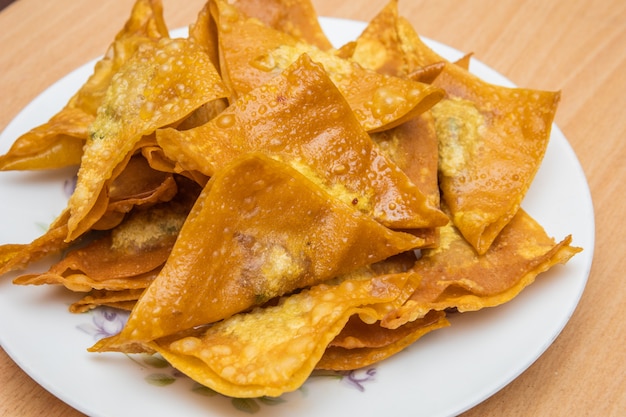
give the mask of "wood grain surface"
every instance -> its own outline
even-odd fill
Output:
[[[576,152],[587,176],[595,206],[596,226],[595,256],[588,283],[579,305],[569,323],[547,351],[526,371],[498,393],[465,413],[464,417],[493,416],[626,416],[626,280],[626,227],[623,218],[626,202],[626,3],[622,0],[435,0],[400,0],[400,13],[413,23],[420,34],[470,53],[522,87],[561,91],[563,97],[555,120]],[[98,1],[94,0],[18,0],[0,11],[0,131],[8,124],[22,108],[55,81],[82,64],[102,54],[128,16],[133,0]],[[83,415],[48,393],[28,376],[0,348],[0,416],[79,416]],[[386,4],[386,0],[312,0],[320,15],[369,20]],[[185,26],[193,21],[204,0],[163,0],[166,20],[170,28]]]

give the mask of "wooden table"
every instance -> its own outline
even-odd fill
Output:
[[[403,0],[400,5],[401,13],[410,20],[421,34],[474,54],[478,58],[520,85],[532,88],[563,91],[556,121],[574,148],[588,177],[596,212],[596,242],[594,262],[587,287],[571,320],[551,347],[524,373],[501,391],[469,411],[463,416],[626,416],[626,308],[626,285],[622,276],[626,270],[626,223],[623,218],[626,201],[626,71],[626,3],[621,0],[471,0]],[[102,54],[127,17],[134,0],[98,1],[57,0],[53,1],[19,0],[0,11],[0,131],[29,102],[53,82],[90,59]],[[0,416],[77,416],[82,415],[44,390],[28,376],[0,349]],[[369,20],[387,0],[313,0],[319,15]],[[182,27],[193,21],[204,0],[164,0],[166,19],[170,27]]]

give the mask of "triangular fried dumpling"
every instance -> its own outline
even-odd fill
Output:
[[[100,348],[104,349],[151,340],[197,326],[218,321],[278,296],[313,285],[416,247],[421,241],[408,234],[389,230],[369,217],[336,200],[291,167],[261,154],[249,154],[213,176],[198,199],[182,229],[170,256],[159,276],[148,288],[133,310],[126,326],[120,335],[102,341]]]
[[[14,284],[25,285],[60,284],[73,291],[87,292],[93,289],[118,290],[146,288],[166,261],[189,211],[192,202],[182,198],[175,201],[158,204],[148,209],[134,211],[117,227],[97,237],[86,245],[70,249],[59,262],[53,264],[47,272],[23,275],[14,280]]]
[[[196,19],[189,27],[189,39],[192,40],[202,47],[210,58],[212,63],[216,69],[219,68],[219,58],[217,36],[217,30],[214,19],[212,18],[210,10],[210,0],[205,3],[203,8],[198,13]]]
[[[355,62],[348,59],[344,59],[331,52],[323,51],[316,47],[265,25],[257,19],[247,18],[234,7],[221,0],[217,0],[212,11],[217,22],[220,53],[221,74],[232,89],[235,98],[267,82],[291,65],[304,53],[308,54],[312,60],[323,65],[332,80],[350,105],[362,126],[369,132],[395,126],[427,110],[442,98],[444,92],[433,86],[401,78],[389,76],[365,69]]]
[[[351,58],[366,68],[385,74],[396,76],[406,77],[413,68],[408,68],[406,62],[406,57],[401,47],[401,41],[397,30],[398,8],[398,0],[391,0],[374,18],[369,21],[366,27],[354,43],[354,48],[351,53]]]
[[[323,50],[329,50],[333,46],[324,33],[321,27],[313,5],[310,0],[237,0],[230,3],[236,7],[249,17],[256,18],[263,22],[266,25],[300,39]]]
[[[161,0],[136,0],[128,20],[123,28],[116,36],[103,58],[96,64],[94,73],[87,82],[70,101],[70,105],[74,104],[78,107],[89,109],[88,113],[95,116],[106,95],[112,79],[117,72],[133,55],[141,45],[169,38],[169,32],[163,17],[163,8]]]
[[[168,31],[163,18],[162,4],[160,0],[137,0],[123,29],[119,31],[104,57],[95,64],[94,72],[86,82],[69,101],[64,108],[47,122],[20,136],[5,155],[0,156],[0,170],[24,170],[57,168],[79,164],[83,146],[89,135],[89,126],[93,121],[113,76],[124,62],[133,54],[140,44],[168,37]]]
[[[453,222],[478,253],[485,253],[502,229],[515,215],[543,159],[550,135],[551,127],[559,98],[559,93],[544,92],[525,89],[511,89],[488,84],[473,76],[456,65],[448,64],[440,76],[435,80],[435,84],[446,85],[449,92],[449,99],[444,100],[432,109],[440,146],[439,160],[440,184],[443,198],[450,210]]]
[[[413,27],[398,13],[398,0],[390,0],[370,22],[356,40],[347,47],[342,49],[342,56],[350,56],[352,60],[359,63],[364,67],[381,73],[410,79],[430,84],[442,70],[447,61],[435,54],[429,59],[423,59],[414,49],[406,32]],[[464,59],[459,61],[460,66],[469,63],[469,55]],[[404,27],[409,24],[409,28]]]
[[[75,191],[68,202],[72,214],[68,222],[68,241],[87,231],[97,220],[99,216],[90,216],[90,211],[95,210],[102,212],[107,198],[106,186],[119,164],[127,160],[142,137],[152,133],[157,129],[180,120],[205,103],[228,95],[216,70],[206,53],[194,42],[187,39],[163,39],[158,42],[142,44],[138,50],[118,71],[112,81],[103,104],[99,109],[84,150]]]
[[[420,286],[403,307],[383,320],[383,326],[392,328],[412,320],[423,316],[431,310],[442,310],[453,308],[459,311],[473,311],[502,304],[509,301],[519,294],[524,288],[533,283],[537,275],[560,263],[564,264],[582,249],[571,246],[571,235],[557,243],[548,236],[542,227],[521,208],[511,221],[502,231],[488,251],[482,255],[478,255],[452,224],[441,228],[440,247],[422,250],[422,257],[416,262],[414,269],[422,278]]]
[[[453,222],[478,253],[485,253],[500,231],[515,215],[542,161],[549,139],[560,93],[520,88],[509,88],[491,84],[482,80],[455,63],[447,63],[433,83],[446,91],[446,97],[430,110],[435,118],[437,134],[440,143],[439,168],[442,197],[450,209]],[[402,19],[398,19],[398,26],[405,52],[414,58],[416,67],[439,62],[443,59],[423,43],[410,24]]]
[[[0,170],[31,170],[60,168],[79,164],[82,154],[82,149],[85,141],[88,136],[89,126],[94,121],[94,115],[88,114],[84,110],[67,106],[45,123],[30,130],[16,139],[7,153],[0,156]]]
[[[210,13],[210,5],[211,1],[209,0],[201,10],[199,11],[195,22],[189,26],[189,39],[199,45],[206,52],[215,68],[219,70],[219,57],[216,24]],[[202,124],[211,119],[221,112],[228,104],[228,99],[225,97],[203,104],[176,126],[182,130],[191,128]],[[157,151],[154,147],[151,151]]]
[[[328,344],[342,329],[351,315],[358,314],[375,318],[377,314],[369,310],[370,305],[393,300],[403,283],[399,275],[376,277],[370,280],[347,280],[337,285],[321,284],[285,298],[276,306],[256,309],[249,313],[238,314],[194,335],[162,339],[148,344],[176,368],[198,382],[224,395],[241,398],[265,396],[276,396],[298,389],[309,376],[324,353]]]
[[[431,203],[398,167],[386,158],[361,127],[341,94],[326,74],[321,65],[312,62],[304,55],[289,68],[265,84],[243,96],[216,118],[203,126],[181,132],[170,128],[157,131],[157,141],[169,158],[178,162],[184,170],[201,172],[209,176],[240,155],[252,151],[263,151],[276,155],[299,170],[342,201],[372,215],[383,224],[393,228],[415,228],[434,227],[447,223],[448,219],[438,206]]]

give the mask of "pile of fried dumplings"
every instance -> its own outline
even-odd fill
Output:
[[[427,333],[450,325],[446,315],[497,306],[513,299],[541,273],[568,260],[582,249],[571,245],[571,235],[557,243],[520,205],[544,157],[560,93],[492,85],[469,73],[470,55],[451,63],[428,47],[408,21],[399,15],[397,0],[391,0],[353,41],[335,48],[326,36],[310,1],[208,0],[183,38],[170,38],[160,0],[137,0],[127,21],[84,84],[51,120],[23,134],[0,159],[0,170],[44,170],[78,166],[76,186],[65,208],[44,234],[28,244],[0,245],[0,274],[22,270],[40,259],[56,255],[48,271],[22,274],[13,280],[18,285],[59,285],[81,295],[69,309],[76,314],[104,306],[131,311],[121,333],[99,340],[89,351],[159,354],[188,377],[224,395],[235,397],[277,396],[298,389],[316,369],[350,370],[368,366],[396,354]]]

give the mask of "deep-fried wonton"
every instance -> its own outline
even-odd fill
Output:
[[[217,30],[214,19],[212,19],[210,11],[210,4],[211,0],[206,2],[204,7],[199,11],[195,22],[189,26],[189,39],[197,43],[200,47],[204,49],[216,69],[219,69],[219,58],[217,38]]]
[[[502,229],[515,215],[542,161],[548,142],[559,94],[522,89],[511,89],[490,85],[466,72],[457,66],[449,64],[434,83],[448,83],[449,96],[432,109],[439,141],[439,167],[442,198],[450,209],[452,221],[479,253],[485,253]]]
[[[221,0],[216,0],[214,15],[218,23],[221,74],[225,81],[231,88],[235,98],[252,90],[266,83],[294,63],[303,54],[309,55],[312,60],[323,65],[325,70],[350,105],[357,119],[367,131],[375,131],[395,126],[427,110],[442,98],[443,92],[433,86],[401,78],[389,76],[365,69],[355,62],[317,48],[263,24],[256,19],[249,19],[234,7]]]
[[[342,201],[372,215],[383,224],[393,228],[415,228],[434,227],[447,223],[448,219],[410,180],[397,166],[387,159],[371,140],[355,118],[350,108],[322,68],[304,55],[288,69],[265,84],[243,96],[216,118],[203,126],[181,132],[171,129],[157,130],[157,141],[167,156],[188,171],[199,171],[208,176],[242,154],[253,151],[264,151],[277,156],[297,169]]]
[[[89,135],[89,126],[93,121],[113,76],[142,43],[155,41],[169,36],[163,17],[161,0],[137,0],[129,18],[123,29],[119,31],[104,57],[95,64],[94,73],[69,101],[64,108],[47,122],[27,132],[17,139],[7,154],[0,156],[0,170],[24,170],[57,168],[80,164],[83,146]]]
[[[107,201],[108,183],[119,164],[127,160],[142,136],[152,134],[156,129],[180,120],[205,103],[223,97],[227,94],[218,74],[205,51],[189,39],[163,39],[158,42],[142,44],[137,51],[120,69],[113,78],[104,101],[91,128],[90,136],[86,143],[78,174],[76,189],[68,202],[72,214],[68,222],[68,240],[72,240],[86,231],[98,220],[99,215],[89,215],[92,210],[103,212],[102,200]]]
[[[397,0],[391,0],[373,19],[369,21],[366,27],[354,42],[353,49],[350,54],[351,58],[360,64],[364,67],[381,73],[395,76],[406,77],[415,68],[408,68],[405,61],[407,57],[401,47],[401,41],[397,29],[398,9]]]
[[[260,154],[249,154],[213,176],[198,199],[182,229],[170,257],[156,280],[150,285],[133,310],[126,326],[120,334],[102,342],[104,349],[150,340],[220,320],[281,295],[316,284],[416,247],[421,241],[408,234],[390,231],[369,217],[334,199],[291,167]]]
[[[190,209],[190,205],[181,200],[158,205],[147,210],[136,210],[120,225],[84,246],[70,250],[63,259],[56,263],[45,273],[22,275],[14,280],[14,284],[25,285],[60,284],[73,291],[87,292],[93,289],[115,290],[147,288],[168,258],[175,241]]]
[[[313,5],[310,0],[235,0],[232,4],[248,16],[259,19],[266,25],[300,39],[323,50],[329,50],[333,46],[324,33],[321,27]]]
[[[469,72],[461,66],[447,62],[443,70],[433,81],[433,85],[443,88],[447,96],[432,108],[439,144],[439,169],[442,198],[449,207],[453,222],[478,253],[485,253],[500,231],[515,215],[542,161],[549,139],[553,120],[560,97],[560,93],[520,88],[510,88],[494,85],[484,81]],[[424,44],[410,24],[404,19],[398,18],[396,22],[403,50],[415,68],[446,61]]]
[[[371,280],[347,280],[335,286],[321,284],[281,300],[277,306],[254,310],[249,313],[239,314],[219,323],[196,335],[155,341],[146,345],[157,351],[176,368],[203,385],[229,396],[240,397],[277,396],[299,388],[309,376],[331,340],[341,331],[350,316],[357,314],[376,317],[376,313],[369,310],[369,305],[392,300],[403,284],[398,275],[375,278]]]
[[[384,319],[382,325],[391,328],[423,316],[432,310],[444,310],[452,308],[461,312],[477,310],[502,304],[514,298],[541,273],[560,263],[565,263],[582,249],[571,246],[571,235],[557,243],[548,236],[542,227],[521,208],[516,215],[502,231],[488,251],[482,255],[478,255],[452,224],[441,228],[440,247],[422,250],[422,257],[416,262],[414,269],[422,278],[421,285],[404,306]]]

